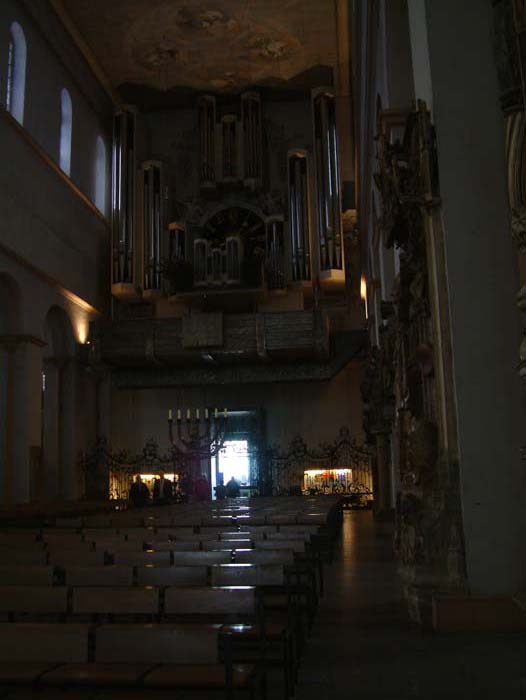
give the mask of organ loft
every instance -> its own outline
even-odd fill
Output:
[[[3,0],[0,7],[0,584],[0,694],[2,698],[123,697],[334,699],[348,692],[357,698],[522,697],[526,622],[525,340],[525,137],[526,11],[522,0],[114,0]]]

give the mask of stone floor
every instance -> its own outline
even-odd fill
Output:
[[[341,540],[337,543],[335,560],[327,572],[326,591],[321,603],[314,630],[302,661],[296,700],[341,700],[347,698],[354,700],[464,699],[526,699],[526,635],[441,636],[423,632],[408,620],[392,556],[391,536],[384,525],[375,525],[370,512],[350,512],[345,514]]]

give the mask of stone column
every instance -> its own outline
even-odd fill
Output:
[[[59,496],[60,468],[61,453],[60,442],[60,404],[61,400],[60,383],[60,366],[53,360],[47,360],[44,364],[44,372],[45,378],[43,404],[43,430],[42,459],[43,465],[42,476],[43,482],[40,486],[40,497],[51,501]]]
[[[444,242],[444,275],[448,280],[457,422],[460,483],[468,585],[471,593],[478,595],[514,594],[526,581],[524,534],[526,530],[526,482],[520,456],[525,413],[523,389],[516,375],[516,354],[520,331],[514,302],[518,281],[517,262],[509,231],[504,138],[492,41],[492,5],[470,0],[460,3],[449,0],[429,0],[425,3],[409,2],[410,24],[421,28],[412,34],[413,56],[427,51],[429,68],[424,79],[414,81],[417,89],[432,90],[433,119],[437,133]]]
[[[12,483],[13,466],[12,462],[13,456],[13,387],[14,353],[16,346],[7,343],[0,345],[0,424],[1,428],[0,441],[0,487],[1,501],[3,505],[8,505],[10,501]]]
[[[41,348],[43,343],[34,337],[23,337],[17,338],[16,349],[12,356],[13,361],[12,368],[13,387],[12,392],[12,428],[13,432],[12,455],[12,474],[10,490],[10,499],[12,503],[25,503],[29,501],[32,493],[31,483],[32,479],[31,469],[33,453],[38,452],[41,442],[41,415],[42,367]]]
[[[375,509],[377,516],[384,517],[389,516],[391,509],[391,485],[389,455],[387,450],[388,446],[385,434],[376,434],[376,454],[377,476],[377,484],[378,502]]]
[[[75,360],[70,360],[61,368],[60,383],[60,431],[61,435],[60,446],[61,453],[59,463],[61,467],[61,472],[59,480],[59,492],[61,497],[67,500],[73,500],[79,497],[78,461],[77,448],[77,364]]]

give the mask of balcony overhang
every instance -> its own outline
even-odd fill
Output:
[[[330,355],[330,330],[327,315],[321,311],[287,311],[278,313],[224,314],[220,312],[192,314],[182,318],[171,318],[116,321],[108,324],[101,322],[93,325],[90,333],[91,361],[121,368],[224,366],[241,363],[250,364],[279,362],[291,363],[299,361],[320,362],[327,361]]]

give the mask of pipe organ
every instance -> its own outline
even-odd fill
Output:
[[[112,175],[112,293],[119,298],[133,298],[137,297],[135,268],[136,202],[136,183],[135,179],[136,165],[136,114],[132,107],[123,107],[114,117]]]
[[[195,286],[206,286],[208,281],[209,261],[209,247],[210,249],[209,241],[205,239],[196,239],[194,242],[194,282]]]
[[[238,159],[238,123],[235,115],[231,114],[223,115],[221,123],[222,137],[222,180],[225,182],[234,181],[239,178]]]
[[[286,288],[286,281],[284,259],[285,259],[284,236],[284,220],[283,216],[273,216],[268,219],[266,225],[266,241],[267,239],[266,252],[266,280],[268,289],[277,290]]]
[[[320,266],[320,272],[338,270],[343,271],[343,252],[340,207],[340,188],[338,162],[336,129],[335,104],[334,96],[331,91],[324,88],[313,91],[313,113],[316,180]]]
[[[261,185],[262,177],[262,130],[261,99],[259,94],[254,92],[246,92],[241,97],[241,117],[243,133],[243,156],[244,182],[245,186],[255,189]]]
[[[236,236],[231,236],[226,238],[226,281],[230,284],[238,284],[241,280],[241,270],[242,250],[242,246],[240,238]]]
[[[160,161],[145,161],[141,168],[142,186],[143,250],[143,296],[148,297],[160,294],[162,289],[161,266],[162,242],[164,227],[162,167]]]
[[[185,261],[187,257],[186,231],[183,225],[178,222],[173,222],[168,225],[169,233],[169,260],[173,262],[178,261]]]
[[[289,151],[288,158],[288,177],[289,221],[292,271],[292,279],[296,282],[310,281],[311,276],[310,229],[309,194],[309,185],[307,152],[302,150]]]
[[[204,96],[200,98],[198,105],[199,114],[200,154],[200,179],[202,188],[214,188],[216,184],[216,101],[214,97],[210,96]]]

